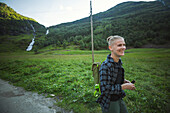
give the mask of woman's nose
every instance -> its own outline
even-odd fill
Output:
[[[123,46],[123,49],[126,49],[126,46]]]

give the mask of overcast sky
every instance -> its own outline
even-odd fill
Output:
[[[6,3],[6,4],[12,8],[18,13],[24,16],[26,16],[34,19],[40,23],[47,27],[49,26],[56,25],[61,23],[70,22],[86,17],[88,17],[90,14],[90,0],[0,0],[0,2]],[[105,11],[118,4],[123,2],[130,1],[156,1],[154,0],[92,0],[93,14],[94,14]]]

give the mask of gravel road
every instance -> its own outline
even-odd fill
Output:
[[[63,109],[54,105],[54,104],[56,101],[52,98],[45,98],[45,96],[37,94],[37,93],[30,92],[26,91],[22,88],[20,87],[16,87],[12,85],[8,84],[10,83],[6,81],[0,79],[0,113],[73,113],[72,111],[70,112],[66,111]]]

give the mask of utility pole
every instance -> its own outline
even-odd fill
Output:
[[[93,38],[93,26],[92,13],[92,1],[90,0],[90,10],[91,24],[91,36],[92,50],[92,63],[94,63],[94,51]]]

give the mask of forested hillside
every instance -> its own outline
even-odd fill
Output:
[[[0,2],[0,35],[13,35],[28,34],[33,33],[33,32],[32,28],[30,24],[32,24],[36,30],[37,33],[43,33],[41,32],[45,33],[46,30],[44,26],[39,24],[38,22],[31,18],[26,17],[19,14],[5,4]]]
[[[94,29],[94,43],[95,49],[106,49],[107,47],[106,38],[111,35],[119,35],[123,36],[126,40],[127,46],[130,47],[141,47],[148,44],[163,45],[167,45],[170,41],[169,36],[170,38],[170,31],[169,33],[170,25],[170,9],[169,5],[165,5],[161,2],[159,1],[156,1],[152,2],[127,2],[119,4],[116,6],[104,12],[103,12],[93,15]],[[48,37],[47,39],[39,40],[38,44],[36,45],[40,48],[53,44],[53,45],[59,47],[57,46],[65,47],[69,45],[76,45],[81,49],[91,49],[91,39],[90,32],[91,34],[90,25],[90,18],[88,17],[72,22],[68,23],[64,23],[59,25],[49,27],[49,32]]]
[[[163,45],[163,47],[167,47],[167,45],[170,45],[170,31],[169,33],[170,25],[170,2],[167,0],[160,0],[152,2],[127,2],[119,4],[111,8],[104,12],[101,12],[97,14],[93,15],[94,39],[94,48],[97,50],[102,49],[106,49],[107,45],[106,38],[111,35],[120,35],[124,37],[126,41],[128,47],[143,47],[146,45]],[[90,17],[80,19],[72,22],[60,24],[58,25],[49,27],[49,33],[46,37],[45,34],[46,28],[42,25],[37,22],[33,19],[23,16],[19,14],[5,4],[0,2],[0,26],[1,44],[11,41],[11,37],[5,37],[8,35],[18,36],[14,38],[20,39],[20,41],[14,39],[15,44],[24,45],[19,47],[25,48],[31,40],[30,34],[33,34],[33,30],[30,24],[34,26],[36,33],[36,44],[35,42],[36,49],[40,49],[53,44],[53,47],[61,47],[65,48],[70,45],[80,49],[91,49],[91,34],[90,21]],[[18,35],[28,34],[30,36],[24,36],[24,40]]]

